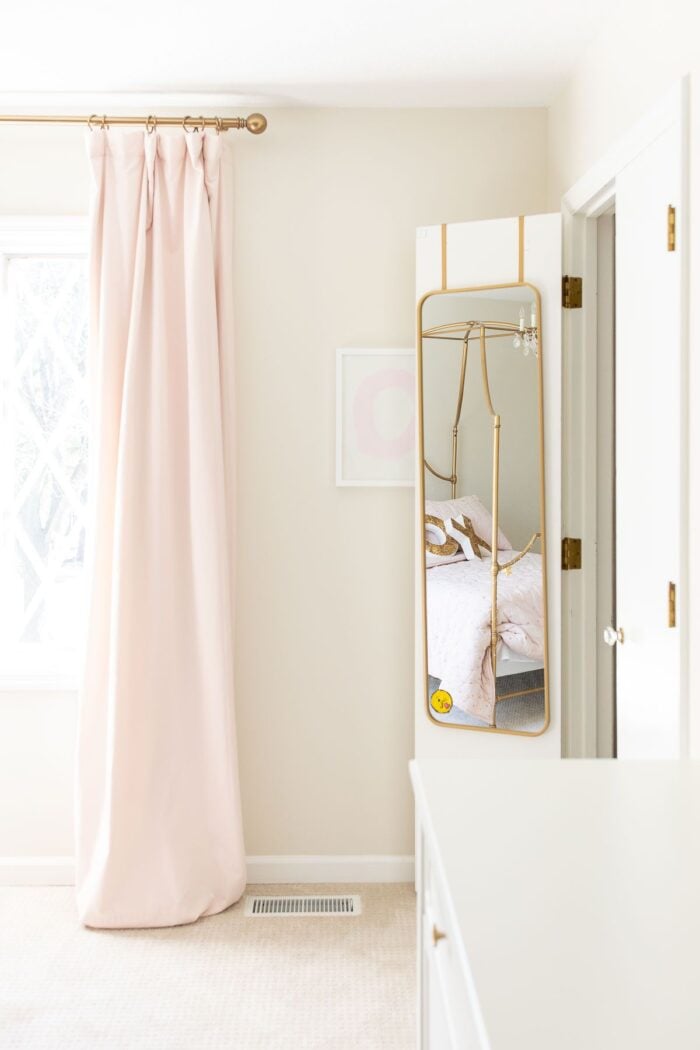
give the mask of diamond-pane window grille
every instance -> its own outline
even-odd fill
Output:
[[[86,374],[87,329],[87,270],[85,257],[20,255],[4,258],[0,299],[0,651],[68,652],[77,650],[82,634],[82,572],[84,559],[88,432]]]

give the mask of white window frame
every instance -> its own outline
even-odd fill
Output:
[[[0,216],[0,277],[4,278],[4,271],[8,261],[12,257],[37,255],[48,256],[87,256],[88,246],[88,221],[86,216]],[[75,691],[78,687],[78,667],[71,671],[41,668],[35,670],[0,668],[0,693],[21,691],[46,692]]]

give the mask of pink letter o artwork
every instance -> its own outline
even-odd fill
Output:
[[[390,437],[382,435],[378,429],[376,413],[379,395],[389,390],[404,390],[413,402],[414,395],[414,379],[411,373],[405,370],[396,368],[385,368],[363,379],[358,385],[353,402],[353,418],[358,450],[364,454],[383,460],[397,460],[409,453],[413,449],[415,420],[413,416],[400,434]]]

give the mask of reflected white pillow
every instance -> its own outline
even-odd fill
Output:
[[[492,516],[490,512],[476,495],[458,497],[453,500],[435,501],[426,499],[425,514],[448,522],[452,518],[459,519],[463,516],[469,518],[476,534],[490,546],[492,529]],[[499,527],[498,538],[498,549],[503,550],[509,550],[513,549],[509,539]],[[488,553],[482,549],[482,555]]]

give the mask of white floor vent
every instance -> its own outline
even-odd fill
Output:
[[[355,916],[361,914],[361,897],[357,895],[306,896],[270,895],[251,895],[246,898],[245,916],[256,917],[313,916]]]

